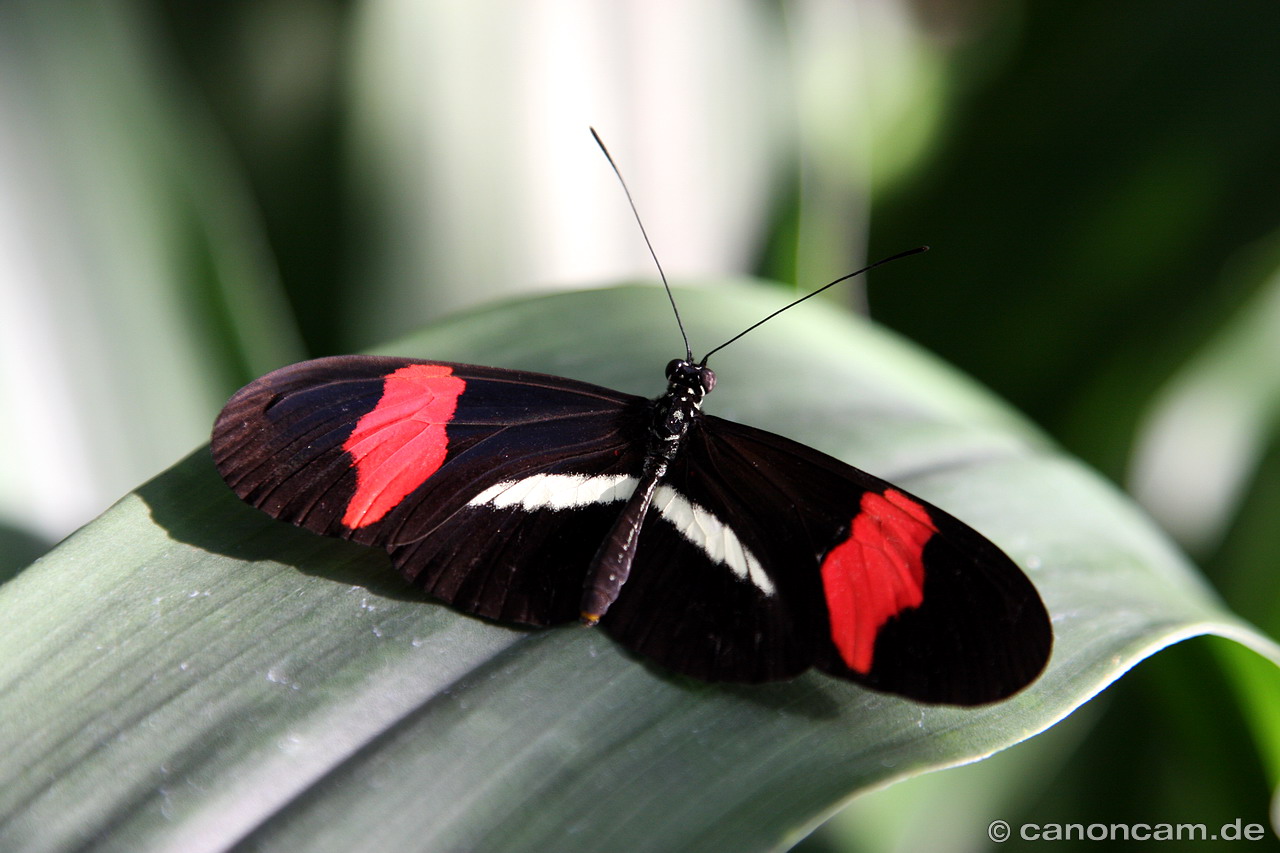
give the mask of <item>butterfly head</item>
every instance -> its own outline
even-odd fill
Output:
[[[716,381],[715,373],[709,368],[686,359],[674,359],[666,366],[666,377],[668,381],[668,394],[678,398],[687,398],[700,405],[702,398],[714,388]]]

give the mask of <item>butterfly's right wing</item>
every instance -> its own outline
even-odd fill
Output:
[[[385,548],[408,581],[471,614],[541,626],[577,619],[586,569],[641,469],[651,403],[645,399],[565,378],[496,368],[375,356],[338,356],[291,365],[259,378],[232,397],[215,424],[211,446],[218,471],[241,498],[272,516],[320,533]]]

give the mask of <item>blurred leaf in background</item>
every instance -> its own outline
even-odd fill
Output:
[[[0,395],[0,443],[10,449],[0,482],[0,519],[56,540],[103,509],[149,471],[166,466],[207,435],[209,418],[237,378],[301,354],[287,309],[277,293],[273,261],[241,171],[221,145],[221,135],[200,103],[185,92],[158,37],[153,12],[127,3],[18,2],[0,4]]]
[[[874,257],[926,242],[935,250],[884,288],[868,282],[871,316],[938,353],[1012,401],[1067,447],[1134,492],[1199,561],[1232,608],[1280,635],[1276,364],[1280,117],[1274,45],[1280,6],[1269,0],[1080,2],[834,0],[593,3],[579,0],[522,3],[300,0],[5,0],[0,22],[0,446],[17,449],[0,470],[0,547],[14,567],[201,442],[220,403],[243,380],[298,357],[364,348],[456,310],[522,291],[653,275],[624,203],[584,128],[597,126],[627,173],[665,266],[677,277],[752,271],[805,288]],[[981,769],[946,774],[875,808],[877,833],[836,831],[807,841],[812,849],[894,849],[940,804],[975,784],[1009,806],[998,817],[1046,821],[1262,819],[1280,774],[1276,674],[1201,640],[1147,661],[1066,734],[1024,745]],[[983,847],[983,839],[951,839],[952,849]]]

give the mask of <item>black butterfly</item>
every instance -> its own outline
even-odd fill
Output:
[[[270,373],[235,393],[218,418],[211,437],[215,466],[237,495],[272,516],[320,533],[386,549],[409,582],[466,613],[524,625],[599,624],[623,645],[680,673],[714,681],[757,682],[789,678],[811,668],[920,701],[971,705],[1006,698],[1038,677],[1053,645],[1048,615],[1033,585],[1009,558],[975,530],[908,492],[793,440],[701,412],[715,373],[689,355],[666,366],[667,392],[652,400],[565,378],[498,368],[377,356],[341,356],[303,362]]]

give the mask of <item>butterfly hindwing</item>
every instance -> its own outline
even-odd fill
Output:
[[[699,421],[665,483],[702,510],[702,527],[722,527],[736,535],[763,573],[764,581],[736,572],[671,535],[672,524],[652,510],[642,535],[636,570],[603,625],[624,644],[676,670],[711,680],[773,680],[815,666],[833,675],[924,701],[973,704],[1001,699],[1031,682],[1044,666],[1051,643],[1048,619],[1035,589],[1008,557],[974,530],[917,497],[804,445],[757,429],[707,416]],[[680,554],[681,570],[673,570],[672,554]]]
[[[774,495],[770,480],[745,460],[719,456],[720,447],[696,427],[669,471],[641,530],[636,564],[620,596],[600,624],[623,645],[678,672],[713,681],[759,682],[791,677],[813,666],[820,628],[812,619],[818,592],[812,572],[778,570],[778,566],[806,566],[791,536],[803,529],[798,508],[785,507]]]
[[[552,625],[579,620],[587,569],[637,480],[629,473],[638,469],[643,460],[633,452],[605,449],[589,457],[576,456],[490,484],[416,540],[388,548],[394,562],[410,583],[466,612],[506,622],[536,625]]]

